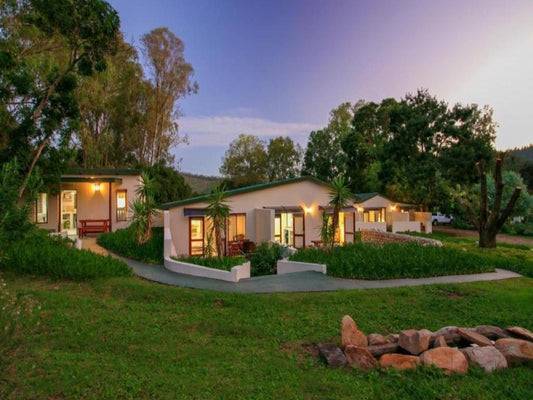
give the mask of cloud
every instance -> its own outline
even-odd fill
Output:
[[[263,139],[266,139],[277,136],[288,136],[299,143],[305,144],[311,131],[323,128],[323,126],[309,123],[291,123],[270,121],[266,119],[249,117],[215,116],[205,117],[184,117],[179,120],[179,124],[180,134],[189,136],[189,146],[195,147],[200,146],[226,146],[240,134],[242,133],[255,135]]]

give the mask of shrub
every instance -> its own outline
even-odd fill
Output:
[[[389,243],[382,246],[378,246],[366,244],[350,244],[335,248],[332,253],[328,253],[318,248],[302,249],[290,257],[290,260],[326,264],[330,275],[349,278],[372,279],[412,278],[447,275],[475,273],[491,271],[495,268],[494,260],[483,256],[445,247],[425,246],[415,243],[400,244],[396,243]]]
[[[278,244],[262,243],[256,247],[255,251],[250,255],[251,269],[251,276],[258,276],[272,274],[276,274],[277,260],[280,260],[283,256],[284,248]]]
[[[235,257],[175,257],[173,255],[172,259],[179,261],[207,267],[221,270],[230,271],[234,266],[240,265],[246,262],[245,258],[241,256]]]
[[[152,228],[152,235],[150,239],[141,245],[137,245],[136,235],[135,230],[131,227],[101,234],[97,239],[97,243],[103,247],[120,255],[130,258],[150,263],[159,264],[163,264],[163,228]]]
[[[72,241],[58,237],[50,237],[44,230],[37,230],[36,232],[19,241],[12,243],[7,252],[7,256],[2,263],[3,267],[14,271],[49,276],[55,279],[62,279],[81,280],[122,276],[131,276],[132,272],[130,267],[123,262],[110,256],[103,256],[84,250],[73,249]]]

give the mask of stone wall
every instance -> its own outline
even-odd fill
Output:
[[[361,231],[361,241],[364,243],[368,243],[381,245],[385,243],[400,243],[415,242],[423,245],[442,246],[442,242],[437,240],[426,238],[412,236],[403,234],[395,233],[372,231]]]

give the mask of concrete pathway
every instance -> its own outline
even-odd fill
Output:
[[[151,265],[137,261],[118,257],[129,264],[137,275],[148,280],[168,285],[227,292],[254,293],[297,292],[315,292],[360,289],[371,289],[449,283],[456,283],[497,280],[521,277],[521,275],[507,270],[498,269],[493,273],[487,273],[467,275],[458,275],[413,279],[375,280],[377,281],[345,279],[329,276],[316,272],[303,272],[281,275],[254,277],[235,283],[220,281],[212,279],[190,276],[176,273],[166,270],[163,266]]]

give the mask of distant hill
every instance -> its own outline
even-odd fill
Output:
[[[524,162],[533,162],[533,144],[520,148],[517,148],[510,150],[507,156],[508,157],[514,157]]]
[[[181,172],[185,180],[192,188],[193,192],[200,194],[205,194],[209,193],[212,187],[217,185],[223,181],[223,178],[219,177],[211,176],[207,176],[196,174]]]
[[[533,192],[533,144],[520,148],[516,148],[508,151],[504,161],[504,168],[507,170],[511,170],[519,173],[522,177],[530,192]]]

